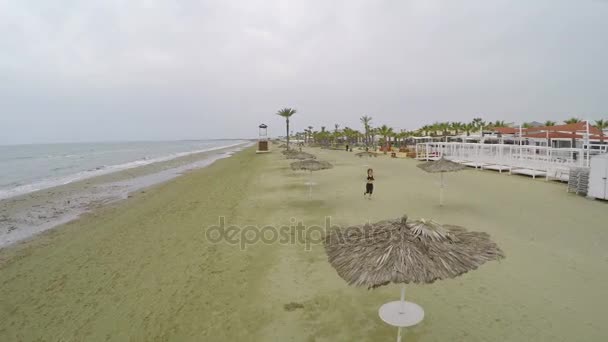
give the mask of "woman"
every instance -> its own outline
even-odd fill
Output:
[[[367,177],[366,190],[364,194],[364,196],[369,195],[369,197],[367,198],[371,199],[373,192],[373,187],[374,189],[373,183],[375,179],[374,178],[373,173],[373,169],[369,168],[367,171]]]

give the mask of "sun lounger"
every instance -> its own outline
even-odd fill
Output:
[[[487,163],[479,162],[468,162],[463,164],[470,167],[479,168],[480,168],[486,165],[487,165]]]
[[[570,171],[571,170],[563,168],[560,168],[556,169],[548,170],[547,177],[547,179],[557,180],[563,182],[568,182],[570,177],[569,175]]]
[[[502,173],[502,171],[508,171],[512,168],[510,166],[495,164],[490,164],[492,165],[488,165],[482,166],[482,169],[487,169],[492,170],[499,171],[499,173]]]
[[[513,174],[518,174],[530,176],[534,178],[536,178],[538,176],[546,176],[547,173],[544,171],[539,171],[539,170],[520,168],[522,169],[512,169],[511,172]]]

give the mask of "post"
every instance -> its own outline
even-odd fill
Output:
[[[309,184],[309,200],[312,199],[312,170],[310,171]]]
[[[441,207],[443,204],[443,199],[444,177],[444,173],[442,172],[440,172],[440,199],[439,203]]]
[[[519,144],[521,147],[522,143],[522,134],[523,136],[522,131],[522,127],[520,123],[519,128]]]
[[[401,294],[401,309],[400,313],[405,313],[405,284],[402,285]]]
[[[402,284],[401,295],[401,307],[400,314],[404,314],[405,312],[405,284],[406,283]],[[398,329],[398,333],[397,342],[401,342],[402,341],[402,337],[401,332],[402,328],[400,326]]]

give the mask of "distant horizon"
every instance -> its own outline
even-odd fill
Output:
[[[55,141],[18,142],[12,143],[0,142],[0,146],[13,146],[71,144],[120,143],[151,142],[165,142],[188,141],[201,141],[224,140],[254,140],[258,139],[257,133],[255,136],[247,138],[182,138],[134,139],[117,139],[101,140]],[[561,120],[556,119],[538,120],[529,120],[521,123],[522,125],[526,123],[543,123],[547,121],[555,121],[557,125],[564,124],[564,121],[577,116],[569,116],[565,119]],[[273,135],[269,133],[269,138],[285,137],[285,133],[284,118],[281,125],[273,131],[277,131],[281,132]],[[326,130],[333,131],[335,122],[331,124],[314,126],[315,130],[321,131],[321,127],[326,127]],[[356,126],[349,126],[336,122],[340,125],[340,129],[347,127],[357,130],[362,131],[363,127],[360,123]],[[608,114],[606,118],[590,119],[585,119],[578,117],[582,122],[588,120],[591,126],[595,120],[604,119],[608,119]],[[412,129],[408,129],[390,126],[397,131],[404,129],[410,131],[414,131],[419,130],[422,126]],[[519,123],[502,120],[512,127],[517,128]],[[297,113],[290,121],[299,119],[300,114],[303,118],[303,114]],[[482,117],[488,126],[496,120],[487,120]],[[468,122],[463,120],[450,120],[449,122]],[[427,122],[425,125],[430,125],[436,122],[442,121]],[[301,131],[292,130],[294,134]],[[372,116],[374,122],[379,121]],[[252,130],[257,131],[257,126]],[[306,124],[303,128],[309,127]],[[371,125],[375,127],[378,125]]]
[[[235,140],[254,140],[258,138],[211,138],[209,139],[171,139],[149,140],[150,139],[142,140],[117,140],[95,141],[80,141],[46,142],[20,143],[0,143],[0,146],[18,146],[41,145],[47,145],[82,144],[109,144],[132,143],[159,142],[169,142],[192,141],[213,141],[224,140],[228,141]]]

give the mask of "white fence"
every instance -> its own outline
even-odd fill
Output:
[[[433,142],[416,144],[416,155],[419,160],[433,160],[441,157],[463,163],[474,163],[483,168],[483,165],[500,165],[506,167],[510,170],[519,169],[528,169],[546,172],[547,178],[552,177],[564,179],[562,175],[568,171],[570,167],[589,167],[590,156],[606,152],[607,145],[587,145],[583,148],[555,148],[543,146],[498,144],[464,143],[452,142]]]

